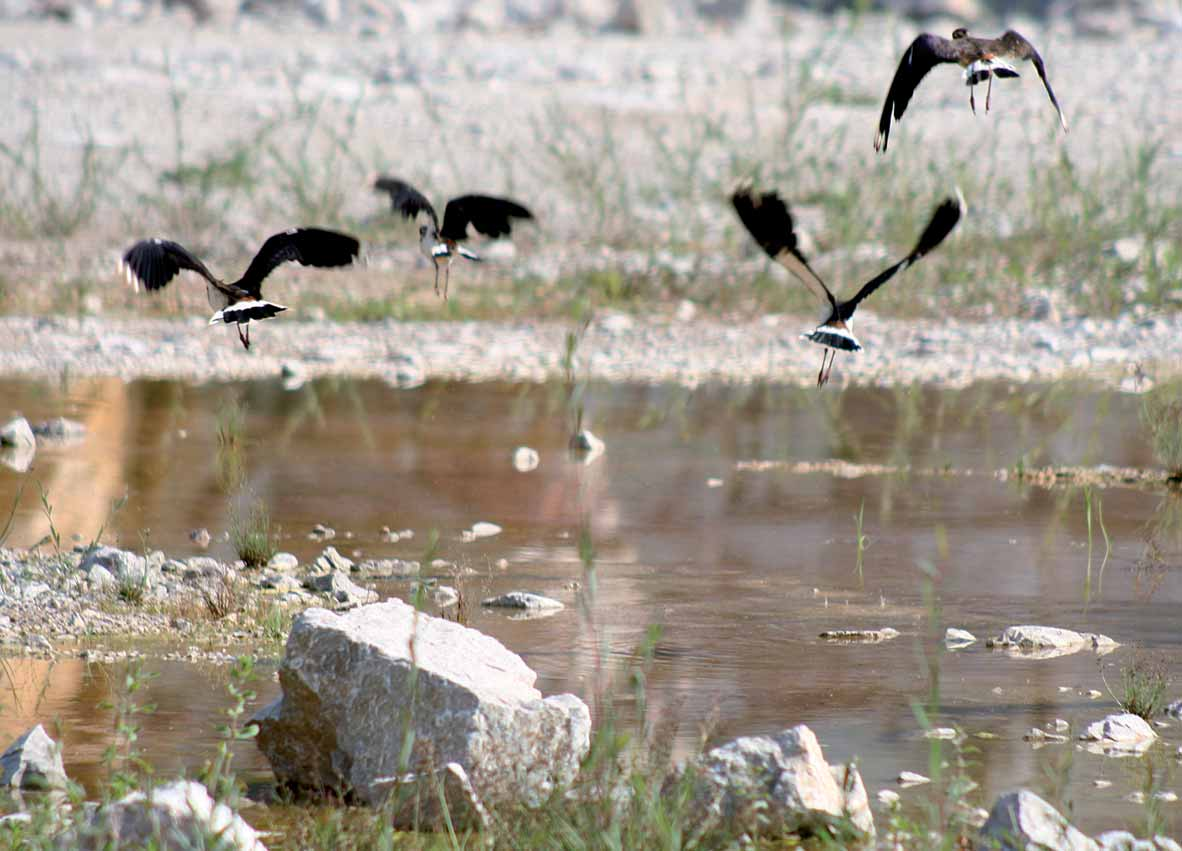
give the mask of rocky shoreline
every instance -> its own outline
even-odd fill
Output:
[[[254,350],[245,353],[223,329],[209,329],[204,320],[0,317],[0,376],[39,380],[71,376],[116,376],[125,379],[172,379],[193,382],[282,378],[291,385],[324,375],[379,379],[406,389],[430,380],[545,382],[565,377],[567,335],[579,331],[574,322],[410,322],[338,323],[281,319],[257,328]],[[1047,382],[1076,377],[1128,392],[1142,391],[1182,371],[1182,314],[1061,321],[997,320],[986,323],[858,317],[864,352],[838,359],[833,382],[883,386],[918,383],[954,388],[982,381]],[[704,318],[646,319],[623,313],[601,314],[576,341],[575,376],[580,379],[629,382],[813,384],[819,360],[815,346],[799,338],[800,331],[812,326],[808,318],[771,315],[752,321],[723,322]]]

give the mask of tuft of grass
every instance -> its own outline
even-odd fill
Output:
[[[247,567],[260,567],[266,565],[277,551],[274,532],[272,532],[269,512],[264,502],[260,499],[255,499],[250,503],[245,512],[232,517],[230,533],[231,541],[237,555]]]
[[[1166,701],[1166,694],[1171,682],[1166,665],[1161,658],[1148,654],[1139,649],[1135,649],[1127,663],[1121,669],[1121,696],[1115,698],[1123,711],[1137,715],[1148,721],[1160,713],[1164,708]]]
[[[1157,386],[1145,396],[1141,411],[1142,421],[1149,431],[1154,453],[1158,460],[1166,469],[1174,482],[1182,482],[1182,381],[1175,381]]]
[[[212,578],[202,586],[201,591],[202,599],[207,613],[212,620],[220,620],[243,609],[247,598],[247,593],[240,582],[229,574],[224,574]]]
[[[116,589],[116,594],[118,599],[133,606],[140,606],[146,598],[148,574],[146,570],[140,577],[125,575],[120,579]]]

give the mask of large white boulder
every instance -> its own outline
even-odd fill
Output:
[[[58,838],[58,848],[76,851],[96,851],[108,848],[154,848],[160,851],[187,851],[198,848],[214,851],[267,851],[255,830],[224,804],[215,804],[204,786],[194,781],[178,780],[147,792],[136,791],[108,806],[96,809],[87,822]]]
[[[814,732],[803,724],[770,736],[743,737],[713,749],[683,769],[691,784],[689,813],[697,831],[716,831],[776,836],[786,832],[808,834],[846,819],[861,831],[873,836],[874,825],[866,790],[854,764],[829,766]],[[681,774],[671,782],[681,782]]]
[[[1025,851],[1036,848],[1051,851],[1098,851],[1098,844],[1069,823],[1066,818],[1047,802],[1030,790],[1022,789],[1004,794],[996,801],[987,821],[981,830],[982,846],[999,851]]]
[[[372,805],[383,805],[391,795],[398,795],[392,810],[396,824],[431,823],[438,819],[438,788],[444,787],[452,820],[480,820],[485,808],[502,804],[535,806],[572,781],[589,746],[590,714],[586,704],[569,694],[544,698],[533,685],[537,676],[521,658],[479,631],[424,614],[399,600],[390,600],[338,615],[323,609],[307,609],[293,623],[279,675],[283,696],[260,712],[258,743],[281,783],[313,791],[332,790]],[[408,763],[399,761],[405,743],[413,742]]]
[[[1108,715],[1103,720],[1091,723],[1079,738],[1093,744],[1096,750],[1106,753],[1139,753],[1149,748],[1159,738],[1156,732],[1142,717],[1129,713]]]

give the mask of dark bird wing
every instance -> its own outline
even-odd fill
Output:
[[[750,187],[741,187],[732,194],[732,204],[744,225],[755,240],[771,258],[786,268],[823,302],[829,303],[835,310],[838,304],[831,292],[811,268],[798,248],[791,215],[787,206],[776,192],[757,193]]]
[[[883,271],[869,281],[850,299],[842,304],[840,311],[842,320],[851,317],[859,303],[899,272],[904,270],[934,249],[944,240],[957,224],[965,207],[964,200],[958,189],[956,196],[944,199],[935,209],[930,221],[911,252],[903,259]]]
[[[925,33],[918,36],[906,50],[895,73],[886,97],[874,143],[875,151],[886,151],[892,120],[900,120],[916,88],[929,71],[938,64],[959,61],[960,53],[955,41]]]
[[[403,214],[406,219],[413,219],[421,212],[425,212],[431,219],[437,231],[439,226],[438,216],[432,204],[423,194],[406,182],[398,178],[383,176],[376,179],[373,185],[375,190],[385,192],[390,196],[393,211]]]
[[[1000,39],[1007,47],[1010,54],[1016,59],[1025,59],[1030,61],[1034,66],[1046,90],[1052,104],[1056,110],[1062,129],[1067,132],[1068,126],[1063,112],[1046,75],[1045,65],[1040,55],[1031,43],[1020,34],[1010,29]]]
[[[278,266],[289,261],[294,261],[306,266],[325,267],[337,267],[352,264],[361,246],[358,240],[349,235],[333,231],[314,228],[298,228],[274,235],[267,239],[243,275],[234,285],[252,297],[260,298],[262,281]]]
[[[182,246],[174,242],[155,238],[138,242],[125,252],[120,265],[129,281],[137,291],[141,286],[150,292],[164,287],[182,270],[190,270],[198,273],[211,284],[219,288],[223,286],[209,271],[200,260]]]
[[[533,219],[532,213],[519,203],[508,199],[479,195],[465,195],[451,199],[446,205],[440,237],[459,241],[466,238],[469,223],[479,233],[495,238],[507,236],[511,233],[513,218]]]

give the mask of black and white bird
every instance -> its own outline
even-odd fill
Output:
[[[139,241],[125,252],[119,265],[130,283],[138,291],[141,287],[152,292],[165,287],[182,270],[192,270],[205,279],[208,302],[215,311],[208,324],[236,324],[240,341],[246,349],[250,348],[249,322],[272,318],[288,308],[263,300],[260,288],[265,278],[278,266],[289,261],[316,267],[339,267],[351,264],[358,255],[360,244],[354,237],[338,232],[314,228],[294,228],[268,237],[239,280],[229,283],[216,278],[198,258],[178,243],[158,238]]]
[[[755,240],[771,258],[782,265],[805,285],[824,305],[825,319],[818,327],[801,336],[824,347],[821,369],[818,375],[818,387],[828,381],[836,351],[859,351],[863,348],[852,332],[852,316],[861,302],[896,274],[906,269],[939,245],[957,224],[965,207],[964,200],[958,189],[956,196],[944,199],[935,209],[931,219],[911,252],[904,258],[881,272],[862,286],[852,298],[840,302],[809,265],[799,248],[789,208],[776,192],[757,193],[751,186],[742,186],[732,194],[732,203],[742,222]]]
[[[1011,29],[998,38],[983,38],[970,36],[965,28],[957,28],[949,40],[926,32],[918,36],[903,55],[886,96],[874,144],[875,151],[886,151],[892,120],[900,120],[917,86],[933,67],[943,63],[957,63],[963,68],[962,76],[966,86],[970,87],[970,107],[975,114],[974,86],[987,82],[986,111],[990,108],[992,78],[1015,78],[1020,76],[1012,63],[1029,60],[1034,66],[1056,111],[1062,130],[1067,133],[1067,122],[1047,77],[1044,63],[1038,52],[1025,37]]]
[[[450,266],[457,255],[473,261],[480,261],[481,257],[461,243],[467,239],[469,224],[479,233],[492,238],[507,237],[512,232],[512,219],[533,219],[532,213],[518,202],[508,199],[474,194],[455,197],[447,202],[441,226],[435,208],[422,193],[403,180],[394,177],[382,176],[374,180],[373,188],[390,196],[393,210],[408,219],[413,219],[420,213],[426,213],[431,222],[419,226],[420,251],[432,263],[435,273],[435,292],[439,294],[438,277],[440,262],[445,261],[445,281],[442,296],[447,299]]]

